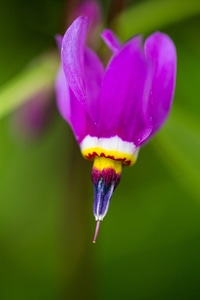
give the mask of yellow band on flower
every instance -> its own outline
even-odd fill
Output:
[[[130,166],[128,165],[132,165],[135,163],[136,159],[132,154],[122,153],[115,151],[110,151],[100,148],[92,148],[88,149],[82,150],[82,155],[87,159],[93,159],[96,157],[100,157],[120,162],[125,165]]]
[[[139,149],[133,143],[129,142],[123,141],[120,137],[116,136],[108,138],[102,138],[92,137],[88,135],[83,140],[80,145],[81,151],[83,155],[86,159],[93,159],[96,157],[103,157],[111,160],[118,161],[122,164],[129,166],[134,164],[137,158],[138,153]]]
[[[97,170],[101,171],[105,169],[111,169],[115,170],[116,174],[121,174],[122,170],[122,162],[107,158],[103,157],[97,157],[99,156],[95,157],[93,167],[94,168],[99,169]]]

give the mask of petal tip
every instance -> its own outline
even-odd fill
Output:
[[[113,53],[117,52],[121,48],[121,44],[117,37],[116,36],[112,31],[113,30],[108,29],[104,29],[101,33],[101,37],[106,44]]]

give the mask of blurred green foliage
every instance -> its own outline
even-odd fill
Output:
[[[199,80],[200,58],[200,8],[199,1],[155,1],[133,1],[117,22],[120,26],[116,27],[122,40],[140,31],[145,35],[154,30],[160,30],[169,34],[176,44],[178,57],[177,87],[171,116],[162,130],[150,143],[141,150],[137,164],[132,168],[124,168],[121,182],[112,199],[109,212],[101,226],[97,244],[91,244],[94,224],[92,213],[92,186],[90,182],[90,164],[82,159],[71,132],[54,107],[54,114],[44,132],[36,140],[22,138],[13,128],[12,120],[18,106],[28,100],[32,93],[44,85],[51,87],[57,66],[57,56],[49,57],[53,67],[45,71],[35,58],[44,53],[55,50],[54,35],[60,31],[66,5],[63,1],[44,0],[36,1],[15,0],[0,3],[1,46],[0,53],[0,200],[0,300],[31,299],[133,299],[137,300],[176,299],[199,299],[200,257],[200,123]],[[104,0],[103,4],[104,14],[109,6]],[[23,97],[18,95],[21,88]]]

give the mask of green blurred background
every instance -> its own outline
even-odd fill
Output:
[[[92,244],[95,223],[92,213],[93,190],[90,181],[91,164],[83,160],[70,129],[57,112],[53,90],[53,83],[59,63],[54,37],[55,33],[63,33],[67,26],[72,6],[76,5],[78,1],[69,1],[37,0],[33,1],[14,0],[0,2],[0,192],[0,300],[49,299],[133,299],[137,300],[178,299],[200,299],[200,103],[199,99],[200,41],[200,2],[196,0],[132,1],[101,1],[103,22],[116,29],[122,41],[139,32],[146,35],[155,30],[160,30],[169,34],[174,41],[177,48],[178,62],[177,85],[172,112],[165,126],[155,138],[141,150],[137,163],[134,167],[124,168],[121,182],[112,199],[109,212],[102,224],[96,245]],[[30,132],[28,124],[19,121],[26,112],[23,108],[36,98],[46,98],[42,116],[44,123],[39,132]]]

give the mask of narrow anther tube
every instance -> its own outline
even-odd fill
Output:
[[[97,222],[94,236],[93,243],[96,243],[97,238],[100,225],[100,221],[102,221],[106,215],[110,204],[110,201],[114,191],[120,180],[121,171],[122,167],[122,162],[103,157],[96,157],[94,163],[92,170],[91,176],[94,187],[94,198],[93,211],[95,219]]]
[[[96,243],[96,240],[97,238],[100,225],[100,220],[97,220],[95,231],[94,238],[93,239],[93,243]]]

